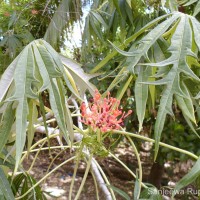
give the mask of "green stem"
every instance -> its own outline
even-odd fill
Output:
[[[135,145],[130,137],[131,136],[127,136],[127,137],[135,152],[136,157],[138,162],[139,172],[139,180],[138,178],[139,182],[139,189],[137,199],[139,199],[140,193],[141,192],[142,178],[143,173],[142,172],[142,167],[141,163],[140,156]]]
[[[36,153],[36,156],[35,154],[34,158],[33,162],[32,162],[30,167],[27,172],[29,174],[34,165],[39,154],[42,148],[46,142],[47,141],[44,141],[41,146]],[[48,148],[49,152],[50,151],[50,147],[49,149],[50,145]]]
[[[114,130],[113,133],[124,135],[137,138],[140,139],[150,142],[155,143],[155,140],[152,139],[138,134],[127,132],[126,131]],[[166,144],[162,142],[159,142],[159,145],[165,147],[176,151],[187,155],[197,160],[198,158],[199,157],[194,154],[190,152],[176,147]]]
[[[131,174],[135,179],[136,177],[136,176],[124,163],[113,154],[110,152],[108,153],[118,162]],[[141,183],[142,187],[147,188],[149,188],[143,183]]]
[[[83,145],[81,145],[79,150],[78,153],[78,154],[77,158],[76,163],[73,174],[72,179],[70,186],[69,195],[69,200],[71,200],[72,196],[73,187],[74,185],[75,179],[77,172],[79,163],[81,158],[83,147]]]
[[[53,119],[47,120],[46,123],[48,124],[49,123],[57,121],[56,120],[54,117]],[[35,125],[34,124],[34,128],[40,127],[41,126],[45,123],[43,122],[40,123]]]
[[[65,150],[68,148],[72,148],[70,146],[66,146],[65,145],[61,146],[51,146],[50,149],[58,149],[65,148]],[[22,154],[27,154],[27,152],[29,152],[30,153],[39,151],[40,149],[40,148],[38,149],[34,149],[30,151],[24,151],[23,150]],[[43,150],[47,150],[50,148],[48,147],[43,147],[45,148],[41,148],[41,150],[42,151]],[[72,146],[73,149],[74,148],[80,148],[77,146]]]
[[[51,162],[48,167],[47,172],[48,173],[51,167],[60,154],[61,154],[65,151],[66,151],[67,148],[71,148],[71,147],[71,146],[67,146],[65,149],[63,145],[64,150],[63,148],[52,160],[51,161]],[[73,145],[72,148],[74,148],[74,147]],[[77,146],[76,148],[78,148]]]
[[[73,127],[76,131],[84,136],[87,136],[87,134],[89,131],[89,129],[83,130],[82,130],[76,126],[74,124]]]
[[[97,182],[96,178],[92,169],[91,172],[94,182],[96,193],[96,199],[99,200],[99,194]]]
[[[85,173],[82,181],[79,189],[76,195],[75,200],[79,200],[78,199],[80,195],[84,185],[87,177],[88,175],[88,173],[90,169],[92,159],[93,155],[92,153],[89,157],[86,170],[85,169]]]
[[[37,146],[42,143],[47,141],[47,137],[46,137],[42,139],[37,142],[33,145],[31,147],[29,151],[26,151],[20,161],[21,164],[22,162],[25,158],[28,153],[29,152],[35,148]],[[48,137],[51,138],[55,137],[59,135],[59,133],[55,133],[57,134],[53,134]]]
[[[55,167],[52,171],[47,174],[34,185],[26,192],[21,196],[20,196],[14,199],[16,199],[16,200],[24,198],[30,191],[31,193],[31,189],[32,190],[36,187],[50,175],[62,166],[74,159],[77,157],[75,156],[74,156],[69,159],[63,162],[59,165]]]

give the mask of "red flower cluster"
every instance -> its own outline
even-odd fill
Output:
[[[4,16],[9,17],[10,15],[10,13],[9,12],[6,12],[5,11]]]
[[[82,120],[83,123],[89,126],[95,131],[98,129],[103,133],[113,130],[117,130],[121,128],[122,125],[123,127],[123,122],[126,117],[132,113],[130,109],[127,114],[126,114],[119,109],[120,101],[115,98],[110,97],[110,93],[108,93],[107,98],[102,98],[97,89],[94,96],[93,101],[93,102],[89,104],[88,108],[84,102],[83,102],[81,106]]]
[[[36,15],[40,12],[39,11],[34,9],[32,10],[31,11],[32,15]]]

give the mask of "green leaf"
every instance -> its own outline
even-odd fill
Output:
[[[191,78],[199,82],[199,79],[190,68],[190,64],[187,61],[186,57],[195,57],[196,55],[191,51],[192,45],[192,30],[190,24],[190,17],[186,15],[182,14],[181,18],[171,39],[171,44],[168,50],[171,54],[171,56],[165,60],[157,63],[151,63],[147,65],[151,66],[155,66],[159,67],[168,66],[172,66],[168,72],[163,78],[157,81],[153,82],[148,82],[149,84],[162,85],[166,85],[161,97],[160,104],[156,121],[154,133],[155,135],[155,159],[158,152],[158,146],[166,117],[167,113],[173,116],[172,107],[173,96],[178,95],[183,98],[187,99],[190,98],[187,93],[186,89],[182,88],[182,90],[180,84],[181,77],[181,73],[185,74],[186,76]],[[190,112],[191,110],[191,101],[190,103]],[[188,106],[189,106],[188,102],[186,99]]]
[[[79,88],[81,93],[81,97],[83,98],[83,94],[84,94],[86,90],[90,90],[89,91],[93,96],[94,94],[95,86],[90,83],[89,80],[99,75],[100,74],[91,74],[93,75],[87,74],[85,73],[79,64],[72,60],[61,55],[60,56],[61,60],[64,65],[69,71],[76,83]]]
[[[135,187],[134,185],[133,199],[134,200],[139,198],[141,189],[140,186],[140,184],[138,178],[138,173],[136,176]]]
[[[113,0],[114,5],[119,14],[122,16],[119,4],[119,0]]]
[[[123,191],[120,189],[116,187],[111,185],[108,185],[106,186],[110,188],[121,196],[126,200],[130,200],[130,197],[127,195],[129,194],[127,194]]]
[[[137,32],[125,40],[123,44],[116,48],[117,50],[112,51],[112,52],[105,57],[96,67],[91,70],[91,73],[94,73],[98,71],[99,70],[110,61],[113,57],[117,55],[117,53],[123,49],[127,46],[132,42],[139,36],[150,28],[156,24],[160,21],[170,16],[172,14],[166,14],[166,15],[159,17],[153,20],[142,28]],[[86,29],[85,30],[86,32]],[[123,54],[123,51],[122,52]]]
[[[109,28],[105,21],[100,14],[93,11],[90,11],[91,14],[95,17],[98,22],[102,24],[105,29],[105,31]]]
[[[140,60],[142,56],[146,55],[147,52],[151,46],[155,43],[158,38],[162,36],[163,32],[164,34],[170,26],[180,17],[180,13],[174,13],[171,17],[166,20],[158,25],[151,31],[145,36],[136,44],[130,48],[131,50],[130,52],[126,52],[113,45],[116,50],[123,55],[126,56],[131,57],[127,59],[128,68],[133,74],[134,72],[134,68],[138,63]]]
[[[69,13],[69,5],[70,1],[68,0],[62,0],[57,9],[51,20],[51,21],[44,36],[44,40],[51,44],[54,48],[57,46],[57,43],[60,38],[62,31],[66,24],[68,18],[66,17],[68,16],[67,13]]]
[[[34,136],[35,130],[34,125],[37,121],[38,115],[36,103],[34,100],[30,100],[28,107],[29,107],[29,113],[27,118],[29,123],[28,126],[27,135],[28,145],[27,149],[30,150],[30,146],[31,147]]]
[[[195,181],[195,180],[200,174],[200,157],[199,157],[195,164],[189,172],[177,183],[174,189],[173,196],[172,194],[173,198],[175,196],[175,192],[178,191],[184,187]]]
[[[176,0],[168,0],[169,7],[172,12],[177,11],[178,11],[178,4]]]
[[[72,119],[71,114],[68,103],[66,102],[68,101],[66,101],[64,96],[61,96],[61,100],[63,105],[66,105],[64,110],[66,118],[66,122],[67,128],[70,138],[71,143],[73,142],[74,138],[73,124],[73,120]],[[64,93],[65,92],[64,87],[61,80],[59,81],[58,82],[58,86],[60,93]]]
[[[37,113],[33,113],[32,105],[28,105],[28,101],[32,99],[37,99],[39,93],[45,90],[48,90],[50,95],[50,103],[59,127],[64,136],[68,143],[70,143],[69,136],[66,125],[66,119],[70,120],[69,119],[70,115],[69,109],[66,113],[66,106],[63,100],[65,97],[65,93],[59,89],[58,84],[60,84],[63,77],[64,68],[58,56],[52,56],[52,52],[50,53],[48,48],[44,44],[44,40],[36,40],[27,45],[16,60],[16,67],[15,65],[10,69],[14,70],[14,91],[10,92],[11,87],[9,90],[5,86],[4,93],[9,92],[7,93],[13,96],[7,96],[6,101],[11,101],[16,102],[16,166],[15,171],[17,170],[25,143],[26,135],[27,123],[27,119],[29,119],[31,123],[35,120]],[[70,136],[73,138],[72,120],[68,122],[72,124],[69,127]],[[31,137],[29,137],[29,146],[31,140],[34,129],[29,124],[29,132],[31,129]],[[12,78],[9,76],[8,82],[10,83]],[[59,61],[61,63],[59,67],[58,65]],[[5,79],[2,83],[7,82]],[[30,117],[31,114],[36,115]]]
[[[6,200],[15,200],[14,196],[9,183],[6,177],[6,176],[3,171],[1,167],[0,168],[0,190],[4,196]]]
[[[126,70],[126,67],[122,67],[120,71],[118,72],[118,76],[115,76],[114,80],[111,82],[106,91],[103,95],[105,96],[107,93],[107,91],[110,91],[115,87],[121,82],[122,82],[128,78],[128,74],[130,73]]]
[[[64,69],[63,64],[61,58],[62,60],[62,56],[61,56],[56,52],[55,51],[47,42],[43,41],[43,43],[45,46],[47,50],[50,54],[52,56],[53,60],[55,63],[57,67],[61,72],[67,86],[70,91],[78,98],[80,98],[78,93],[74,90],[68,78]],[[72,61],[72,62],[76,63],[73,61]]]
[[[151,185],[147,188],[145,188],[142,192],[139,200],[148,200],[146,199],[151,200],[163,200],[163,198],[159,191],[155,186]]]
[[[124,94],[127,90],[127,89],[129,86],[133,78],[133,75],[128,76],[130,77],[124,82],[126,83],[123,83],[123,84],[118,91],[116,97],[117,99],[121,100]]]
[[[9,21],[8,28],[9,30],[11,27],[16,21],[18,17],[17,16],[16,11],[14,11],[11,16]]]
[[[11,131],[12,126],[14,119],[14,112],[12,106],[13,104],[12,103],[8,103],[7,107],[4,113],[3,114],[2,120],[0,124],[0,152],[0,154],[5,145],[7,141]]]
[[[101,41],[102,42],[104,43],[105,42],[103,38],[102,31],[98,23],[94,23],[96,22],[96,20],[93,15],[88,15],[90,16],[89,21],[90,24],[93,30],[96,35]]]
[[[1,200],[5,200],[5,199],[1,190],[0,191],[0,198]]]
[[[181,96],[177,95],[175,95],[175,97],[177,101],[178,105],[181,109],[184,115],[186,115],[192,122],[196,124],[196,121],[194,112],[194,108],[192,100],[192,97],[191,97],[187,88],[185,84],[183,83],[185,82],[181,82],[181,88],[184,94],[185,94],[185,98]]]
[[[149,67],[139,66],[138,69],[139,70],[138,74],[138,78],[136,79],[135,86],[135,91],[136,109],[137,115],[139,122],[139,131],[141,131],[143,122],[145,115],[146,107],[148,96],[148,85],[141,83],[148,81],[148,78],[151,74],[151,67]]]
[[[19,55],[7,68],[3,74],[0,80],[0,102],[2,101],[6,94],[13,80],[13,77],[17,62],[17,61],[19,57]]]
[[[199,0],[191,0],[187,2],[186,0],[187,4],[186,2],[183,6],[188,6],[198,1]]]
[[[200,51],[200,46],[199,41],[200,37],[199,33],[200,35],[200,23],[195,19],[196,18],[191,16],[190,18],[190,22],[191,21],[194,34],[194,41],[196,45],[197,46],[199,51]]]
[[[47,89],[49,92],[50,103],[55,117],[58,123],[59,127],[63,133],[68,143],[70,143],[69,137],[66,128],[66,118],[64,113],[65,105],[62,105],[61,99],[64,94],[60,93],[59,92],[57,84],[57,78],[61,78],[61,74],[55,64],[52,57],[48,52],[46,48],[42,45],[42,41],[36,41],[35,43],[37,44],[33,45],[34,53],[36,58],[36,62],[43,80],[43,85],[41,89],[40,87],[40,91],[43,91]]]
[[[7,100],[12,101],[18,101],[18,105],[16,109],[16,168],[17,170],[19,164],[22,153],[24,147],[26,136],[26,127],[27,123],[28,107],[27,98],[36,98],[37,96],[32,90],[32,82],[36,81],[34,77],[34,68],[32,67],[33,59],[33,55],[29,44],[22,52],[17,62],[17,63],[14,75],[15,87],[15,91],[14,95],[10,98]]]
[[[195,7],[194,11],[193,16],[196,16],[200,11],[200,1],[198,1],[196,6]]]

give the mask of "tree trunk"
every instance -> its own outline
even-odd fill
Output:
[[[152,184],[158,188],[159,190],[161,186],[161,184],[162,177],[164,170],[164,164],[160,164],[159,162],[154,162],[151,168],[150,174],[149,175],[148,182]]]

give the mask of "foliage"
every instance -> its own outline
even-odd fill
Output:
[[[62,46],[64,29],[80,19],[81,12],[76,13],[81,6],[80,0],[78,5],[69,0],[42,2],[43,3],[24,1],[2,1],[0,13],[1,42],[0,57],[9,58],[8,62],[0,65],[8,66],[0,80],[0,166],[0,196],[5,199],[24,198],[43,199],[43,194],[38,184],[61,166],[72,160],[76,163],[69,193],[69,200],[71,200],[74,182],[80,160],[84,159],[87,165],[84,177],[75,198],[78,199],[90,169],[94,165],[100,171],[113,199],[115,199],[114,190],[126,199],[130,198],[123,192],[111,185],[98,163],[94,160],[93,156],[111,156],[125,168],[135,179],[135,189],[133,193],[134,198],[154,198],[161,199],[155,187],[142,183],[142,165],[139,154],[134,138],[154,143],[154,159],[170,150],[185,154],[197,160],[190,172],[177,183],[175,189],[179,190],[194,181],[199,174],[199,154],[194,146],[199,141],[198,128],[200,117],[199,103],[200,93],[199,80],[200,27],[199,18],[200,6],[199,2],[194,0],[175,1],[169,0],[163,1],[135,1],[123,0],[95,1],[85,21],[81,52],[81,60],[91,75],[86,74],[79,64],[57,53],[52,46],[57,50]],[[65,148],[72,148],[77,149],[75,155],[62,163],[37,182],[21,167],[22,160],[38,145],[58,136],[65,139]],[[138,164],[136,175],[121,161],[113,153],[110,147],[117,144],[114,137],[116,135],[128,141],[136,156]],[[90,83],[90,79],[95,77],[101,75],[99,80],[106,80],[103,86],[98,79],[94,81],[101,91],[105,91],[104,96],[110,91],[115,94],[117,99],[113,98],[103,99],[100,94],[96,92],[93,105],[88,107],[86,93],[93,96],[95,87]],[[32,144],[35,130],[41,126],[39,115],[43,118],[43,126],[47,136],[36,144]],[[54,115],[54,119],[58,125],[59,130],[53,129],[51,135],[46,117],[49,113]],[[134,109],[136,116],[130,115],[126,123],[124,119],[127,115],[121,116],[120,99],[125,110]],[[139,134],[153,124],[154,139]],[[48,108],[43,101],[42,94],[48,92],[50,104]],[[124,121],[127,128],[132,131],[137,128],[129,125],[137,123],[138,133],[127,132],[123,126]],[[75,133],[81,134],[81,139],[74,143]],[[78,117],[78,126],[74,125],[72,117]],[[68,103],[73,104],[76,111],[75,115]],[[6,175],[7,168],[13,172],[11,176]],[[114,144],[106,146],[106,140]],[[85,123],[87,129],[84,129],[81,122]],[[44,37],[44,39],[33,40],[39,37]],[[165,148],[159,151],[160,145]],[[149,189],[155,192],[148,194]],[[14,150],[14,158],[10,156]],[[43,15],[47,17],[42,22]],[[98,70],[101,74],[94,74]],[[16,175],[17,170],[21,172]],[[82,112],[79,112],[79,105]]]

